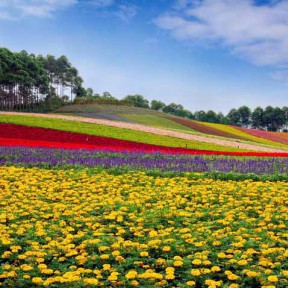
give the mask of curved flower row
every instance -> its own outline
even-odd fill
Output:
[[[282,143],[284,144],[288,144],[288,138],[286,139],[282,136],[283,137],[279,136],[285,134],[282,132],[274,133],[272,132],[255,129],[250,129],[242,127],[233,126],[234,128],[249,134],[257,137],[262,138],[276,142]]]
[[[151,153],[158,152],[166,154],[181,154],[204,155],[220,155],[243,156],[255,156],[259,157],[263,156],[282,157],[288,157],[288,153],[255,152],[239,152],[217,151],[197,150],[162,146],[129,141],[106,137],[89,135],[43,128],[31,127],[21,125],[0,123],[0,146],[16,146],[33,147],[52,148],[75,149],[86,149],[90,150],[94,149],[103,150],[126,151],[135,151]]]
[[[248,174],[246,173],[273,175],[288,175],[288,157],[253,157],[255,158],[245,157],[217,156],[177,154],[151,153],[146,153],[130,151],[88,150],[77,149],[75,150],[41,148],[19,147],[0,147],[0,165],[12,165],[34,167],[65,167],[69,168],[74,167],[98,167],[106,169],[112,168],[122,170],[152,171],[173,172],[179,173],[188,172],[214,172],[216,171],[224,173],[228,172]]]

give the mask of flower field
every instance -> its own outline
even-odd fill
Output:
[[[42,120],[37,119],[35,127],[6,123],[0,123],[0,287],[24,288],[29,287],[73,288],[90,287],[149,287],[264,288],[283,288],[288,286],[288,157],[288,153],[199,150],[165,146],[158,142],[156,135],[154,144],[135,141],[131,131],[122,139],[112,137],[117,129],[109,129],[96,124],[100,132],[89,126],[89,134],[79,133],[80,127],[87,132],[88,126],[72,126],[66,122]],[[57,130],[51,129],[53,125],[61,129]],[[44,122],[47,128],[41,128]]]
[[[165,178],[148,176],[142,172],[132,172],[117,176],[102,172],[91,176],[87,170],[52,170],[37,168],[2,167],[0,169],[1,200],[1,255],[0,280],[3,287],[31,287],[35,286],[66,287],[205,287],[286,287],[288,272],[287,210],[288,188],[287,182],[215,181],[208,179],[195,180],[184,177]]]

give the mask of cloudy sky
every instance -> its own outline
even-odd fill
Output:
[[[27,50],[29,53],[60,56],[64,54],[80,72],[84,80],[84,86],[93,88],[95,92],[101,93],[106,90],[119,99],[129,94],[141,94],[149,100],[158,99],[168,104],[172,102],[182,105],[193,112],[197,110],[210,110],[226,112],[242,105],[247,105],[252,109],[258,106],[265,107],[269,105],[282,107],[288,105],[288,0],[137,0],[0,0],[0,46],[15,51]]]

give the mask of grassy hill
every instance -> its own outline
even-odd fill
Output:
[[[272,132],[261,133],[256,130],[247,129],[245,130],[232,126],[219,124],[200,122],[173,116],[160,112],[149,109],[119,105],[97,104],[89,104],[83,105],[78,104],[74,105],[67,105],[53,112],[53,113],[98,119],[104,119],[132,123],[137,123],[158,128],[162,128],[192,134],[203,135],[216,138],[237,141],[241,143],[253,143],[259,145],[287,150],[288,148],[288,141],[286,141],[286,133],[277,133],[277,137],[273,136]]]

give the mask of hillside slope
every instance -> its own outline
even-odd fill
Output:
[[[178,139],[177,147],[181,147],[181,142],[183,147],[207,150],[219,150],[227,149],[227,147],[238,149],[244,149],[254,151],[277,152],[285,152],[285,150],[266,146],[266,147],[245,143],[229,140],[225,140],[190,134],[165,129],[155,128],[139,124],[121,122],[99,119],[95,119],[80,117],[57,115],[18,113],[8,112],[0,112],[0,122],[20,124],[26,123],[26,125],[58,129],[61,130],[67,130],[67,126],[70,130],[68,131],[75,131],[75,127],[81,123],[82,123],[82,129],[85,129],[84,123],[94,124],[93,126],[95,135],[119,138],[127,140],[132,140],[127,138],[136,136],[141,134],[141,139],[148,140],[152,144],[160,144],[155,142],[157,138],[161,141],[160,145],[166,146],[171,139]],[[133,132],[128,131],[137,131],[137,135]],[[107,129],[107,125],[112,128]],[[37,118],[42,120],[36,121]],[[102,133],[107,135],[99,135]],[[210,147],[211,143],[214,147]],[[62,119],[57,122],[56,120]]]

